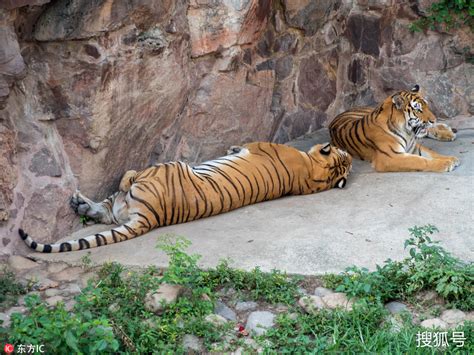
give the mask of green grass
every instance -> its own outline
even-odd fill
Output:
[[[0,328],[0,336],[15,344],[25,343],[44,344],[46,349],[60,349],[64,353],[166,353],[183,352],[182,341],[185,334],[193,334],[201,338],[206,349],[229,351],[243,345],[244,338],[240,337],[232,322],[222,326],[216,326],[205,321],[206,315],[211,314],[220,291],[229,288],[236,290],[238,297],[255,300],[266,305],[286,303],[289,312],[277,316],[276,325],[263,336],[254,338],[266,353],[316,353],[320,352],[414,354],[427,353],[426,348],[417,348],[417,333],[424,330],[411,323],[409,314],[403,314],[398,320],[400,331],[394,332],[383,304],[392,299],[410,301],[420,290],[435,289],[454,307],[472,311],[472,264],[463,263],[452,256],[429,238],[436,230],[432,225],[410,229],[411,237],[406,243],[410,256],[403,261],[388,261],[373,272],[354,267],[339,275],[325,275],[325,285],[345,292],[357,300],[351,313],[339,310],[305,314],[296,303],[299,297],[298,287],[303,281],[301,277],[290,276],[276,270],[266,273],[257,268],[249,272],[233,269],[227,260],[222,262],[215,268],[202,271],[198,266],[199,256],[185,253],[189,242],[181,238],[167,238],[159,245],[170,257],[170,266],[164,271],[151,267],[141,271],[131,271],[116,263],[105,264],[99,271],[98,280],[91,283],[76,299],[77,303],[71,314],[61,306],[49,310],[36,298],[27,298],[30,315],[14,315],[10,330]],[[174,304],[168,305],[162,315],[158,316],[148,311],[144,306],[146,294],[164,282],[186,286],[187,292]],[[447,353],[474,353],[472,337],[473,322],[456,329],[464,332],[467,339],[463,348],[459,349],[450,344]],[[453,335],[450,329],[448,339]]]

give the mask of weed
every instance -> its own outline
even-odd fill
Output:
[[[410,26],[410,31],[417,32],[428,29],[434,30],[441,29],[448,31],[453,28],[457,28],[466,25],[472,30],[474,26],[474,4],[472,1],[464,0],[442,0],[432,3],[425,16],[413,22]]]
[[[27,288],[16,282],[14,274],[5,267],[0,268],[0,310],[3,308],[7,308],[15,303],[18,296],[26,293]]]

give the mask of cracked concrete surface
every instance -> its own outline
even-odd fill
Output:
[[[403,248],[403,241],[408,238],[408,229],[414,225],[435,224],[441,231],[433,238],[441,241],[442,246],[464,260],[474,260],[474,130],[472,117],[449,122],[459,129],[456,142],[441,142],[425,139],[424,144],[442,154],[458,156],[462,163],[455,171],[448,173],[376,173],[367,162],[355,161],[353,171],[345,189],[336,189],[311,195],[287,197],[246,207],[221,215],[188,223],[161,228],[133,240],[90,250],[92,262],[116,261],[126,265],[141,266],[153,264],[162,267],[167,265],[166,255],[155,248],[158,240],[168,234],[183,236],[193,242],[188,252],[202,254],[200,264],[204,267],[214,266],[222,258],[231,258],[233,267],[248,269],[258,266],[267,271],[274,268],[300,274],[316,274],[341,271],[348,266],[355,265],[373,268],[387,259],[401,259],[408,254]],[[79,264],[88,251],[53,254],[31,253],[30,257]],[[329,140],[327,130],[322,130],[288,143],[300,149],[308,149],[311,145]],[[74,233],[72,237],[76,238],[110,228],[103,225],[95,225]]]

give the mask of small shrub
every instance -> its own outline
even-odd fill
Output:
[[[453,28],[456,28],[465,25],[469,26],[472,32],[474,24],[473,17],[474,19],[474,2],[467,0],[442,0],[432,4],[426,15],[411,24],[410,28],[413,32],[417,32],[428,29],[434,30],[441,29],[448,31]]]
[[[16,299],[21,295],[27,293],[27,288],[16,282],[14,274],[5,267],[0,268],[0,310],[8,307],[15,303]]]

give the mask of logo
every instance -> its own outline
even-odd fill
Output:
[[[14,352],[14,346],[10,344],[6,344],[4,347],[4,350],[6,354],[10,354]]]

